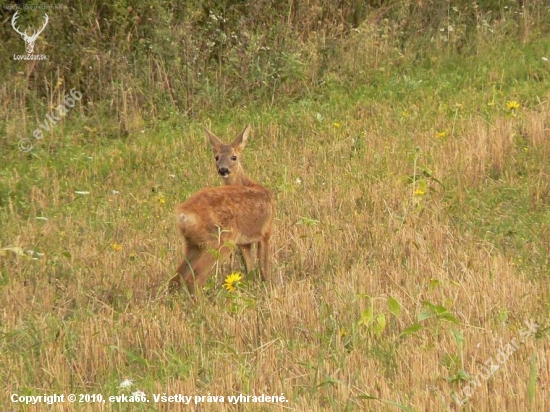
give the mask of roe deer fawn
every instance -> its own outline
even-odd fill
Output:
[[[206,282],[216,262],[216,253],[221,261],[230,255],[235,244],[242,250],[246,271],[252,270],[251,245],[257,243],[260,274],[264,280],[269,280],[269,243],[275,211],[275,201],[272,193],[266,188],[248,178],[243,169],[239,158],[248,138],[250,126],[249,126],[230,144],[225,144],[211,132],[206,130],[207,134],[214,149],[217,171],[225,179],[225,186],[201,189],[176,208],[179,229],[185,240],[185,258],[177,269],[177,274],[170,280],[170,290],[179,290],[183,280],[192,296],[196,287],[202,287]]]

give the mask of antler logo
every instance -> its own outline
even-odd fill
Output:
[[[42,28],[32,34],[32,36],[28,36],[26,32],[22,32],[15,26],[17,17],[19,12],[17,11],[14,15],[12,19],[12,26],[15,31],[22,37],[26,44],[26,48],[27,54],[32,54],[33,52],[36,39],[45,28],[48,23],[49,19],[48,15],[45,13],[45,21]]]

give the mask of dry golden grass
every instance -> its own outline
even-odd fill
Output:
[[[474,379],[503,346],[519,336],[525,321],[536,321],[541,330],[518,348],[492,377],[475,388],[465,410],[548,410],[550,345],[542,329],[547,327],[548,279],[518,262],[518,251],[500,247],[499,238],[481,233],[476,208],[490,220],[499,220],[482,200],[509,188],[524,189],[529,199],[516,199],[536,211],[547,210],[550,198],[548,154],[548,105],[513,116],[502,112],[490,123],[477,116],[460,116],[442,139],[418,119],[384,113],[384,107],[367,110],[357,104],[344,120],[319,122],[307,111],[289,116],[283,121],[257,121],[243,160],[249,175],[276,191],[278,208],[273,241],[273,284],[263,284],[252,274],[233,294],[222,289],[223,276],[241,268],[237,261],[223,267],[195,304],[187,295],[168,296],[165,286],[181,258],[182,246],[172,214],[173,206],[204,185],[218,184],[208,149],[195,131],[178,136],[144,134],[125,146],[90,147],[85,154],[74,152],[74,162],[56,158],[58,166],[31,168],[26,210],[12,197],[7,205],[2,245],[45,253],[35,260],[5,249],[1,257],[2,291],[0,298],[0,377],[7,396],[1,397],[4,410],[175,410],[177,405],[153,402],[153,394],[225,395],[225,403],[195,405],[194,410],[397,410],[396,406],[366,397],[371,396],[419,411],[460,410],[450,396],[469,384],[465,381],[448,382],[462,370]],[[123,404],[68,404],[23,406],[10,403],[9,394],[100,393],[105,397],[140,389],[146,393],[151,403],[133,407]],[[227,396],[240,395],[285,395],[287,403],[230,405]],[[548,229],[530,225],[532,254],[548,252]],[[427,302],[446,308],[459,322],[436,316],[419,322]],[[528,394],[532,355],[537,353],[535,393],[530,401]],[[14,169],[7,182],[14,189],[26,178]],[[387,303],[393,298],[401,304],[399,314],[392,314]],[[414,185],[426,187],[419,192],[402,177],[417,174]],[[130,390],[117,387],[127,377],[135,382]],[[430,170],[442,185],[420,173],[422,167]],[[423,325],[416,333],[400,335],[413,324]],[[88,189],[89,196],[74,193]],[[382,114],[373,119],[372,110]]]
[[[167,411],[184,409],[180,404],[155,402],[155,395],[224,396],[225,403],[190,404],[190,410],[275,411],[550,411],[549,341],[550,161],[547,34],[545,6],[535,7],[542,15],[510,7],[493,19],[470,3],[443,12],[433,2],[418,8],[417,17],[430,10],[445,14],[428,23],[406,15],[416,2],[395,2],[396,15],[384,6],[344,36],[327,37],[330,31],[312,31],[298,48],[264,50],[250,38],[250,48],[262,54],[228,54],[225,65],[201,49],[200,53],[220,66],[210,73],[199,58],[196,69],[179,72],[182,59],[171,54],[148,51],[142,73],[126,69],[127,62],[109,48],[88,69],[71,77],[91,93],[29,153],[17,152],[17,139],[31,135],[37,123],[71,89],[68,72],[34,76],[46,66],[26,65],[0,86],[0,133],[0,344],[0,409],[8,411]],[[184,255],[173,207],[204,186],[220,185],[201,126],[212,128],[225,138],[234,136],[250,121],[253,130],[242,160],[248,175],[276,193],[277,213],[272,241],[272,283],[262,283],[254,272],[232,293],[222,287],[226,274],[243,269],[237,259],[220,267],[195,302],[186,294],[169,295],[166,286]],[[11,401],[10,396],[54,394],[101,394],[107,402],[22,405]],[[502,348],[522,338],[527,322],[540,325],[486,380],[488,359],[495,362]],[[230,404],[229,395],[284,395],[288,402]],[[141,404],[110,403],[107,398],[142,390],[150,402]],[[187,90],[187,119],[177,112],[177,90]],[[312,27],[319,23],[308,7],[296,9]],[[184,60],[190,61],[188,27],[172,39],[186,38]],[[156,23],[173,14],[146,7]],[[240,72],[243,56],[257,73]],[[92,34],[79,30],[79,36],[102,37],[96,23]],[[213,109],[233,107],[236,100],[248,105],[219,113]],[[33,96],[44,86],[47,97],[41,102]],[[479,25],[468,36],[468,17]],[[121,22],[134,16],[121,7]],[[126,378],[134,381],[128,389],[119,386]],[[428,30],[422,26],[439,21],[442,25]],[[464,407],[454,401],[470,394]],[[229,90],[243,94],[232,99]]]

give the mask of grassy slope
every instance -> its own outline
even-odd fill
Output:
[[[235,294],[222,290],[223,276],[240,265],[223,267],[196,305],[185,296],[166,297],[164,285],[181,259],[181,240],[175,231],[173,206],[201,187],[218,183],[200,125],[173,118],[116,140],[101,135],[75,113],[73,122],[55,129],[27,155],[6,147],[0,185],[0,247],[12,247],[0,256],[1,309],[0,379],[8,394],[80,393],[112,395],[131,392],[117,386],[126,377],[149,396],[151,403],[131,410],[161,410],[153,401],[152,393],[196,395],[285,394],[290,410],[395,410],[391,404],[365,398],[374,396],[419,410],[451,410],[451,393],[462,392],[467,374],[476,379],[485,362],[519,334],[525,320],[541,324],[536,338],[528,338],[492,378],[475,386],[467,410],[548,410],[548,321],[549,183],[548,98],[549,35],[524,43],[508,38],[483,42],[461,56],[426,50],[421,58],[391,51],[351,83],[336,76],[308,98],[279,108],[243,108],[211,117],[213,131],[230,139],[249,121],[254,128],[244,161],[247,172],[277,193],[278,211],[274,241],[275,285],[260,284],[252,274]],[[536,378],[534,396],[528,396],[529,377]],[[400,334],[416,323],[422,326],[416,333]],[[81,404],[76,410],[97,410],[97,406]],[[533,353],[537,355],[535,376],[530,364]],[[118,403],[105,410],[130,410]],[[4,397],[0,398],[3,407],[15,407]],[[248,403],[243,410],[258,410],[260,406]],[[518,101],[520,108],[508,108],[509,101]],[[227,403],[217,410],[238,410]]]

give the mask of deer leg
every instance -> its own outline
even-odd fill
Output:
[[[194,295],[196,287],[203,287],[212,273],[212,270],[216,262],[222,262],[229,258],[232,252],[232,248],[223,245],[219,250],[219,257],[217,258],[210,252],[207,249],[196,262],[193,266],[192,272],[186,277],[185,281],[191,295]],[[190,276],[192,274],[195,276]]]
[[[189,275],[193,276],[192,269],[194,264],[200,256],[202,252],[200,248],[196,245],[191,245],[187,247],[185,259],[182,261],[177,270],[177,274],[170,280],[169,285],[169,291],[177,291],[181,289],[182,281],[186,279]]]
[[[269,263],[269,236],[265,235],[258,244],[258,256],[259,260],[260,274],[263,280],[270,280]]]
[[[249,273],[253,266],[253,263],[251,253],[251,244],[247,244],[245,245],[240,245],[240,249],[243,259],[246,273]]]

